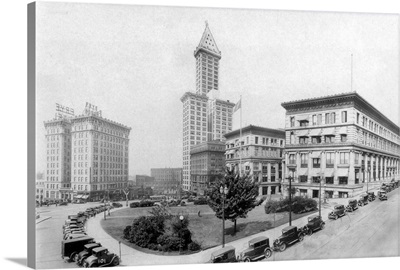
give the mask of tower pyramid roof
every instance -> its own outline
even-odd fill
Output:
[[[216,56],[221,57],[221,53],[218,48],[216,43],[210,30],[208,24],[207,20],[206,22],[206,26],[199,44],[196,48],[194,55],[198,55],[196,54],[201,50],[203,50],[212,54]]]

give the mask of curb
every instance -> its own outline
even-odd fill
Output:
[[[38,224],[42,222],[51,218],[51,216],[46,216],[48,217],[43,217],[36,221],[36,224]]]

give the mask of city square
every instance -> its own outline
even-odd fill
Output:
[[[90,256],[80,266],[90,267],[159,264],[176,264],[384,257],[398,255],[399,219],[398,214],[400,170],[400,130],[394,101],[397,93],[395,46],[388,42],[384,48],[380,38],[373,39],[358,28],[359,23],[378,37],[387,37],[376,24],[393,26],[392,18],[368,15],[375,24],[354,14],[301,14],[270,11],[269,16],[209,9],[204,23],[187,18],[187,26],[170,19],[180,11],[166,8],[132,7],[125,9],[117,5],[111,9],[87,4],[38,4],[38,14],[46,15],[38,23],[39,56],[38,75],[37,169],[36,180],[36,233],[37,267],[42,268],[74,268],[77,254],[86,251]],[[114,17],[117,13],[128,26],[137,26],[132,14],[140,12],[141,27],[136,27],[133,35]],[[224,32],[230,30],[244,33],[252,28],[249,40],[241,42]],[[270,25],[271,32],[282,44],[253,33],[263,33],[262,23]],[[93,25],[100,24],[105,13],[112,27],[104,33]],[[325,25],[335,39],[324,32],[325,41],[318,44],[319,25]],[[65,35],[45,36],[50,26],[58,26]],[[318,63],[313,67],[309,61],[325,55],[323,65],[332,64],[332,71]],[[155,13],[164,21],[160,24],[149,22],[146,16]],[[248,26],[237,22],[233,15],[240,15],[253,23]],[[72,253],[67,250],[70,243],[79,243],[85,239]],[[346,21],[350,27],[346,30],[332,27]],[[73,33],[80,32],[89,38],[83,43]],[[85,19],[84,12],[93,12],[93,22]],[[196,19],[206,16],[200,10],[193,10]],[[171,80],[174,71],[182,76],[182,80]],[[244,89],[246,75],[251,77],[247,85],[255,89]],[[74,48],[81,48],[80,57],[73,54]],[[104,36],[104,43],[95,50],[95,46]],[[216,21],[220,16],[227,20],[220,24]],[[262,73],[249,65],[263,67]],[[62,20],[76,22],[69,27]],[[86,244],[100,244],[91,250]],[[347,38],[359,41],[348,45]],[[341,67],[335,60],[348,62]],[[287,78],[279,73],[286,70]],[[386,80],[372,80],[381,76]],[[84,22],[81,29],[77,22]]]

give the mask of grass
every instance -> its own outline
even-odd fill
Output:
[[[222,244],[222,220],[216,218],[214,213],[208,205],[189,205],[185,207],[171,207],[171,212],[174,214],[189,216],[189,228],[192,233],[192,239],[200,244],[203,250]],[[227,243],[268,230],[286,223],[288,223],[289,217],[288,213],[276,213],[274,222],[274,214],[265,214],[264,209],[264,205],[260,205],[251,211],[246,219],[238,219],[237,224],[236,233],[234,233],[234,223],[228,220],[225,221],[225,242]],[[123,231],[125,227],[132,224],[133,219],[140,216],[149,214],[150,207],[144,208],[126,208],[112,212],[111,216],[107,217],[107,220],[101,220],[101,225],[106,232],[116,239],[131,247],[147,253],[158,254],[162,254],[159,252],[144,248],[139,247],[123,238]],[[300,214],[292,214],[292,220],[311,214],[311,212]],[[162,253],[166,255],[176,255],[177,252]]]

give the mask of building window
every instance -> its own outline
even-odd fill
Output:
[[[334,178],[332,177],[325,177],[325,180],[326,184],[333,184],[334,182]]]
[[[359,124],[359,121],[360,115],[358,112],[356,115],[356,123]]]
[[[294,134],[292,131],[290,134],[290,144],[295,144],[295,139]]]
[[[359,153],[355,153],[355,164],[359,164]]]
[[[349,153],[347,152],[341,152],[340,155],[340,164],[349,164]]]
[[[313,125],[316,125],[317,123],[317,115],[313,115],[312,117],[312,121]]]
[[[290,127],[294,127],[295,125],[295,117],[290,117]]]
[[[325,143],[333,143],[334,141],[335,136],[333,135],[325,135],[324,140],[325,138]]]
[[[332,112],[331,115],[331,124],[335,124],[336,122],[336,116],[335,112]]]
[[[302,144],[307,144],[308,142],[308,137],[304,136],[300,137],[299,138],[299,143]]]
[[[300,127],[307,127],[309,122],[307,120],[303,120],[298,123],[300,123]]]
[[[307,167],[308,165],[308,154],[303,153],[302,155],[301,153],[301,167]]]
[[[290,154],[289,157],[289,164],[296,164],[295,155],[294,154]]]
[[[313,158],[313,168],[320,168],[320,158]]]
[[[312,138],[312,142],[313,144],[317,144],[321,143],[321,136],[313,136]]]
[[[344,134],[339,135],[341,136],[341,142],[346,142],[347,140],[347,136],[348,135]]]
[[[322,114],[318,114],[317,117],[317,124],[320,125],[322,124]]]
[[[331,168],[334,167],[334,153],[326,153],[326,166],[327,168]]]
[[[312,182],[315,183],[320,183],[320,177],[318,176],[313,176],[312,178]]]
[[[258,144],[258,137],[255,137],[255,144]]]
[[[348,183],[348,177],[347,176],[345,177],[339,177],[339,185],[347,185]]]
[[[262,195],[267,195],[268,191],[268,187],[262,187]]]
[[[300,175],[299,178],[300,178],[300,182],[303,183],[307,182],[307,175]]]
[[[347,121],[347,111],[342,111],[341,114],[341,119],[342,123],[346,123]]]

